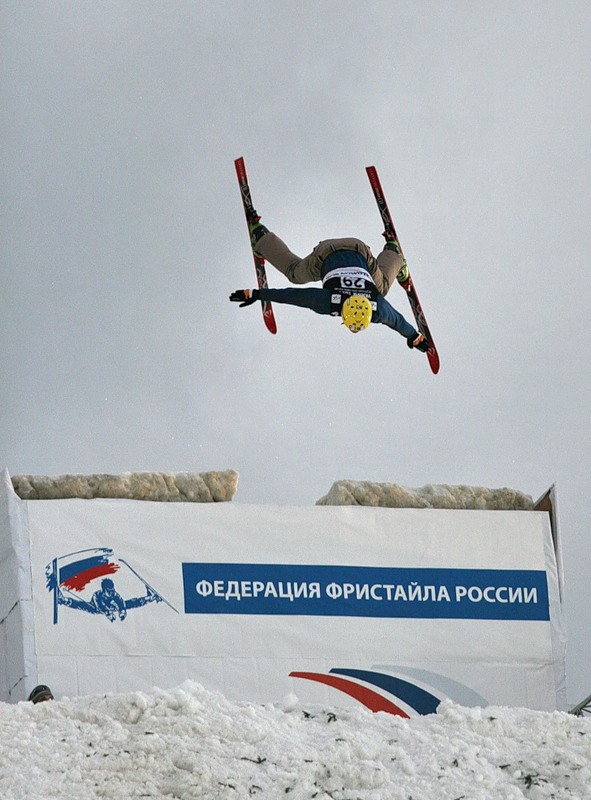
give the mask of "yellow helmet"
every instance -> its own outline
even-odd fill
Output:
[[[360,295],[353,295],[345,300],[342,307],[341,312],[343,323],[351,332],[356,333],[367,328],[371,322],[373,310],[370,302],[368,298]]]

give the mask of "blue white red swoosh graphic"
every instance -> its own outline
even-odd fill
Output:
[[[348,695],[372,711],[382,711],[398,716],[408,718],[413,715],[422,715],[435,713],[442,699],[447,696],[463,705],[486,705],[486,701],[467,687],[438,675],[421,670],[415,670],[422,683],[427,675],[433,679],[432,683],[449,690],[445,693],[435,690],[431,691],[411,680],[389,673],[357,669],[335,668],[326,673],[320,673],[295,671],[290,673],[290,677],[298,678],[314,681],[331,687]],[[406,670],[412,679],[413,670]],[[451,688],[453,696],[448,694]]]

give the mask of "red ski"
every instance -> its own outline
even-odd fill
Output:
[[[252,201],[243,156],[234,161],[241,194],[244,210],[248,227],[250,221],[257,216]],[[272,334],[276,333],[277,329],[272,306],[270,301],[261,301],[263,317],[266,326]],[[259,288],[268,288],[268,285],[264,260],[258,256],[253,252],[254,263]]]
[[[425,336],[429,343],[429,348],[426,354],[433,374],[437,374],[440,366],[439,357],[425,318],[423,310],[410,273],[408,280],[400,284],[407,294],[419,331]],[[368,166],[366,170],[385,228],[387,238],[394,237],[400,246],[392,218],[386,202],[375,166]]]

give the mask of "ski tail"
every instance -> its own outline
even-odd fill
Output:
[[[419,331],[425,336],[429,343],[429,348],[426,353],[431,369],[434,374],[438,373],[440,366],[439,356],[427,323],[410,271],[408,279],[400,284],[406,293]],[[386,237],[396,239],[401,253],[402,251],[392,217],[375,167],[369,165],[366,170],[374,195],[384,226],[384,233]]]
[[[245,165],[243,156],[234,162],[247,224],[251,221],[256,212],[253,206]],[[256,255],[253,250],[253,256],[258,286],[260,288],[268,288],[265,264],[264,259]],[[277,331],[273,309],[270,301],[261,301],[263,317],[267,329],[274,335]]]

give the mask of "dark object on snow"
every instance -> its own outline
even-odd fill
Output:
[[[48,686],[44,685],[37,685],[31,692],[27,700],[35,704],[51,700],[55,699],[54,698],[52,693]]]

